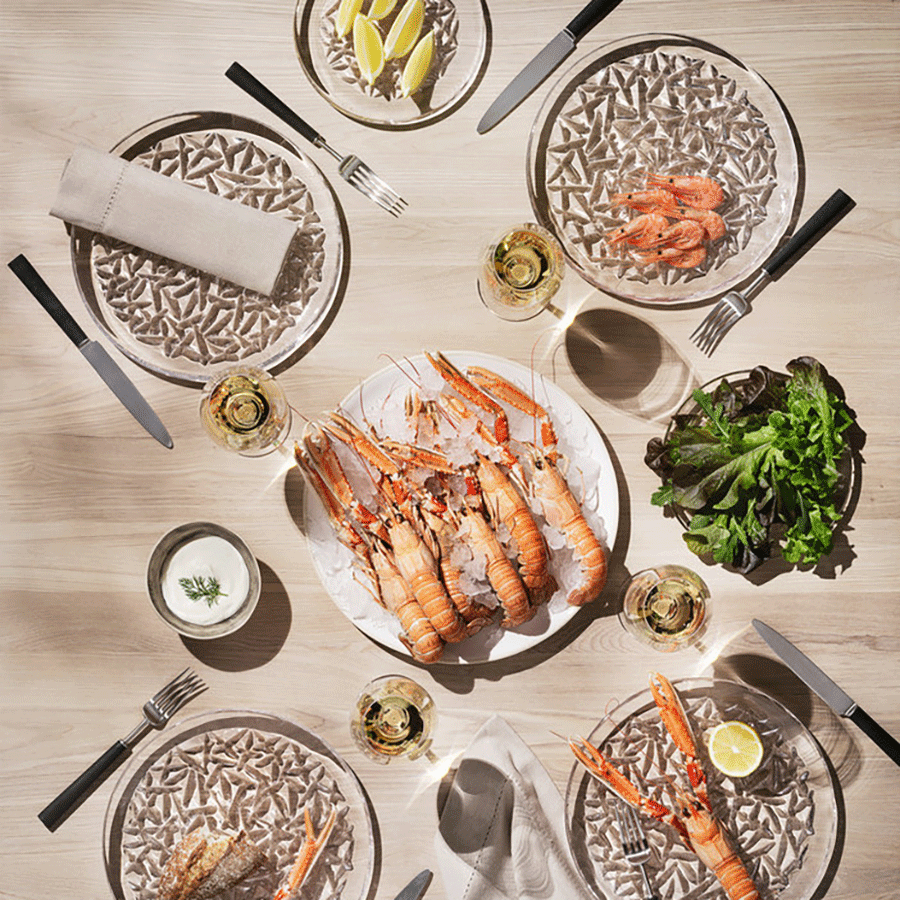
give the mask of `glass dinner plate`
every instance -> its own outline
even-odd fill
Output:
[[[696,678],[674,681],[692,725],[713,808],[743,860],[763,900],[810,900],[821,885],[833,856],[838,828],[838,811],[832,775],[822,751],[802,723],[773,698],[747,686],[731,681]],[[616,823],[615,796],[576,762],[570,776],[566,795],[567,830],[578,867],[596,897],[605,898],[597,884],[613,885],[617,898],[642,898],[640,877],[624,857]],[[649,689],[628,698],[604,717],[588,738],[645,793],[672,808],[666,792],[671,778],[686,786],[679,753],[665,731]],[[725,894],[715,877],[682,843],[674,829],[643,814],[641,819],[653,852],[646,868],[659,900],[676,900],[689,895],[696,900],[717,900]],[[732,779],[718,772],[708,760],[703,734],[720,722],[737,719],[752,725],[761,737],[765,753],[759,769],[744,779]]]
[[[432,27],[435,32],[435,48],[430,71],[421,89],[406,97],[401,97],[400,78],[409,54],[398,60],[390,60],[371,86],[362,78],[354,56],[352,30],[345,38],[338,38],[334,25],[340,0],[298,0],[294,24],[295,45],[301,66],[315,89],[340,112],[367,125],[389,129],[401,129],[423,126],[449,115],[471,95],[483,70],[489,39],[488,21],[482,0],[424,0],[425,16],[420,34],[424,36]],[[390,14],[374,23],[384,40],[391,24],[403,7],[405,0],[398,0]],[[367,13],[372,0],[363,0],[362,13]]]
[[[753,273],[770,256],[791,223],[798,187],[798,150],[782,102],[760,75],[723,50],[686,36],[648,34],[607,44],[577,62],[555,85],[538,114],[529,139],[527,176],[531,202],[538,221],[558,236],[573,267],[590,283],[617,298],[641,304],[670,306],[704,301],[723,293]],[[725,199],[717,210],[726,223],[727,236],[709,246],[707,258],[695,268],[681,269],[662,263],[643,264],[621,246],[607,244],[604,236],[639,214],[627,208],[610,206],[611,194],[645,189],[647,172],[669,175],[699,175],[714,178],[725,189]]]
[[[220,710],[193,716],[166,728],[155,739],[140,747],[117,783],[107,809],[104,828],[104,859],[111,889],[117,900],[157,900],[160,874],[173,848],[186,833],[201,826],[235,832],[242,828],[267,857],[262,867],[237,886],[219,895],[224,900],[270,900],[298,855],[304,836],[304,807],[309,807],[315,828],[321,825],[333,804],[339,813],[330,838],[302,890],[308,900],[364,900],[372,882],[375,858],[373,826],[368,802],[353,771],[326,742],[302,726],[265,712]]]
[[[575,496],[582,499],[582,511],[608,551],[614,546],[619,512],[618,488],[612,463],[600,431],[582,408],[554,383],[509,360],[482,353],[463,351],[444,354],[460,369],[473,364],[486,367],[514,382],[550,412],[559,440],[559,450],[569,461],[566,475]],[[304,505],[304,526],[315,566],[323,584],[337,607],[364,633],[381,644],[408,656],[409,652],[399,639],[399,626],[395,618],[374,601],[364,575],[354,572],[352,553],[337,540],[318,495],[307,490]],[[402,417],[404,401],[414,381],[420,379],[440,388],[441,380],[424,356],[417,356],[372,375],[342,401],[340,409],[358,423],[369,422],[381,434],[390,435],[396,427],[397,417]],[[493,624],[459,643],[446,645],[441,662],[456,664],[478,663],[505,658],[530,648],[556,632],[577,613],[577,608],[567,604],[561,588],[529,623],[514,629],[505,629]],[[532,441],[534,422],[529,418],[512,416],[509,421],[513,437]],[[337,442],[336,447],[350,470],[353,460]],[[561,560],[565,554],[558,552],[555,559]],[[551,556],[551,572],[556,561]]]
[[[198,187],[296,221],[299,236],[290,251],[277,292],[270,298],[80,227],[72,227],[71,251],[77,284],[89,312],[120,351],[154,373],[202,384],[219,370],[239,364],[269,369],[301,350],[327,318],[338,297],[345,254],[343,217],[332,189],[314,163],[294,145],[263,124],[226,113],[193,112],[154,121],[120,141],[111,152]]]

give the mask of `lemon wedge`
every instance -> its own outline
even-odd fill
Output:
[[[353,23],[353,40],[356,59],[363,76],[371,85],[384,68],[385,55],[379,31],[369,19],[358,14]]]
[[[397,0],[372,0],[371,4],[366,15],[371,20],[379,20],[390,14],[396,5]]]
[[[341,0],[337,13],[335,26],[336,32],[339,38],[343,38],[350,32],[357,15],[360,11],[362,4],[362,0]]]
[[[759,736],[754,728],[744,722],[731,720],[723,723],[713,728],[708,734],[707,745],[711,762],[722,773],[731,777],[745,777],[757,769],[763,757],[763,746]]]
[[[424,5],[423,0],[407,0],[391,27],[384,42],[385,58],[388,60],[405,56],[413,47],[418,39],[424,18]]]
[[[434,29],[421,38],[410,55],[401,77],[401,86],[402,96],[406,97],[415,92],[422,84],[430,70],[434,49]]]

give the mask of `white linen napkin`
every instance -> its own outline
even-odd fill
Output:
[[[50,214],[70,223],[112,237],[266,295],[272,294],[296,229],[291,220],[232,201],[116,156],[79,144],[66,164]]]
[[[438,865],[450,900],[594,900],[577,869],[566,838],[564,800],[536,756],[502,717],[495,715],[478,731],[459,764],[447,802],[442,813],[436,838]]]

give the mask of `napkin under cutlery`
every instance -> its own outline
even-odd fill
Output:
[[[272,294],[297,228],[292,221],[225,198],[109,153],[79,144],[67,161],[50,214],[67,222],[111,237],[266,295]]]
[[[564,802],[552,779],[531,750],[503,718],[495,715],[479,729],[460,762],[440,821],[436,841],[438,863],[449,899],[457,900],[593,900],[576,867],[566,838]]]

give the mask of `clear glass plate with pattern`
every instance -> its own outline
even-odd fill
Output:
[[[556,84],[539,111],[529,139],[527,176],[530,197],[537,220],[560,239],[570,263],[590,284],[620,299],[651,306],[696,303],[718,296],[750,276],[772,254],[792,222],[799,181],[798,145],[782,102],[759,74],[725,51],[687,36],[648,34],[605,45],[574,64]],[[643,262],[631,248],[606,242],[605,236],[639,214],[625,207],[612,207],[611,194],[645,189],[647,173],[709,177],[719,182],[726,196],[716,211],[724,219],[725,237],[705,242],[707,257],[693,268],[679,268],[664,262]]]
[[[823,882],[834,853],[838,829],[838,810],[832,773],[819,745],[801,722],[775,699],[741,683],[692,677],[674,682],[687,712],[694,733],[713,808],[757,887],[761,900],[811,900]],[[680,755],[665,730],[649,689],[627,699],[608,713],[587,739],[648,795],[672,809],[671,783],[687,788]],[[642,899],[640,874],[623,856],[615,812],[616,796],[576,762],[569,778],[566,800],[566,822],[570,844],[583,877],[597,898],[606,898],[599,885],[613,886],[617,897]],[[646,865],[649,878],[660,900],[721,900],[725,895],[714,874],[683,844],[674,829],[647,816],[640,816],[653,854]],[[746,778],[729,778],[713,767],[706,753],[704,735],[710,728],[727,720],[741,720],[755,727],[765,747],[761,766]]]
[[[424,17],[420,33],[423,37],[433,28],[435,41],[431,66],[420,89],[404,97],[400,79],[409,56],[387,61],[378,77],[370,84],[362,75],[355,57],[352,31],[344,37],[338,37],[335,25],[340,0],[299,0],[295,11],[294,32],[295,46],[301,66],[313,87],[342,114],[367,125],[389,129],[400,129],[420,127],[446,117],[464,103],[474,90],[483,73],[489,41],[489,26],[483,0],[424,0]],[[398,0],[389,14],[373,22],[383,41],[406,0]],[[360,13],[367,14],[373,0],[364,0]]]
[[[301,726],[269,713],[238,710],[217,710],[188,718],[168,727],[139,749],[119,779],[108,806],[104,826],[104,860],[111,889],[117,900],[157,900],[160,875],[178,840],[197,827],[236,832],[242,828],[267,857],[263,865],[240,884],[219,895],[224,900],[270,900],[297,857],[305,835],[304,808],[309,808],[314,827],[319,828],[333,806],[337,811],[336,823],[319,859],[304,884],[303,897],[314,900],[362,900],[369,895],[375,864],[374,833],[369,804],[353,771],[325,741]]]
[[[122,353],[155,373],[189,382],[203,383],[221,369],[240,364],[269,369],[308,349],[334,312],[341,292],[346,249],[343,216],[331,187],[315,164],[291,143],[265,125],[227,113],[192,112],[156,120],[121,140],[110,152],[203,189],[297,222],[297,237],[290,249],[274,295],[266,296],[81,227],[71,227],[71,249],[77,285],[90,314]]]

